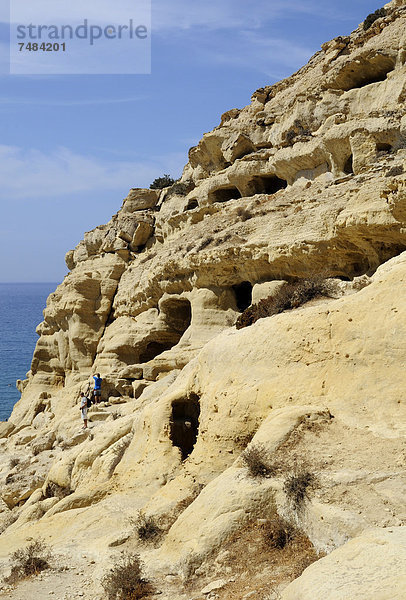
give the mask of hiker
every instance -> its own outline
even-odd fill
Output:
[[[101,392],[102,378],[100,377],[100,373],[97,373],[97,374],[93,376],[94,382],[94,388],[93,392],[94,402],[99,403],[101,400]]]
[[[87,413],[88,409],[88,405],[90,401],[86,395],[82,392],[81,391],[80,404],[81,416],[84,423],[83,428],[86,429],[87,427],[88,418]]]

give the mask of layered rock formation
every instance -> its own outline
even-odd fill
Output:
[[[277,512],[304,531],[318,552],[326,554],[285,590],[283,598],[396,598],[396,572],[388,578],[388,595],[380,594],[379,576],[359,590],[346,573],[346,562],[354,547],[365,557],[388,538],[398,548],[399,570],[405,561],[405,409],[404,400],[406,237],[406,116],[403,103],[406,97],[406,6],[394,0],[366,32],[361,26],[349,36],[330,41],[294,76],[254,93],[250,106],[223,114],[221,124],[191,149],[181,180],[163,191],[132,189],[112,221],[91,231],[66,258],[69,273],[48,300],[30,373],[19,385],[22,395],[8,423],[1,424],[2,472],[0,556],[4,558],[28,539],[43,536],[61,551],[80,556],[83,551],[99,560],[127,547],[141,551],[151,577],[158,581],[165,575],[174,579],[166,598],[185,598],[181,576],[206,575],[205,567],[233,533]],[[245,307],[277,292],[284,283],[316,274],[335,281],[335,298],[318,299],[298,309],[263,319],[237,332],[234,323]],[[310,464],[319,484],[303,511],[292,510],[283,482],[301,463]],[[90,409],[91,431],[81,432],[78,399],[96,371],[102,373],[105,404]],[[279,466],[273,477],[251,478],[240,455],[251,439]],[[131,522],[140,509],[166,531],[158,548],[145,547],[136,537]],[[339,563],[333,580],[345,595],[333,591],[329,576],[336,555]],[[221,563],[226,580],[217,597],[227,599],[227,583]],[[366,534],[369,527],[387,528]],[[251,589],[262,597],[254,581]]]

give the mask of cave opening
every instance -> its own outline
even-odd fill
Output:
[[[390,72],[394,70],[395,64],[395,59],[391,56],[378,53],[371,58],[367,58],[363,57],[355,61],[350,62],[345,65],[330,86],[334,89],[340,89],[346,91],[362,88],[371,84],[378,83],[384,81]]]
[[[198,201],[195,199],[190,199],[185,209],[185,211],[187,211],[192,210],[199,207]]]
[[[150,341],[146,346],[144,350],[140,353],[139,360],[140,363],[144,363],[148,362],[165,351],[171,349],[174,344],[170,343],[165,343],[154,341]]]
[[[238,309],[242,312],[251,305],[252,301],[252,284],[247,281],[242,282],[242,283],[232,286],[235,296]]]
[[[212,191],[210,195],[213,202],[221,203],[230,201],[231,200],[241,198],[242,196],[238,188],[234,186],[220,188],[219,189]]]
[[[191,323],[192,315],[192,310],[190,301],[188,299],[180,297],[169,297],[161,302],[159,307],[168,328],[174,332],[180,337],[187,330]]]
[[[253,182],[257,193],[262,193],[270,195],[274,194],[280,190],[285,189],[288,185],[286,180],[280,178],[275,175],[270,176],[258,176],[254,178]]]
[[[387,143],[377,143],[376,146],[376,150],[377,152],[381,152],[388,153],[392,151],[392,149],[393,149],[391,145]]]
[[[196,394],[192,393],[188,398],[176,400],[172,403],[172,412],[170,422],[170,437],[172,444],[180,449],[183,462],[192,452],[198,437],[200,409],[200,397]]]
[[[175,346],[180,340],[182,336],[191,324],[192,314],[191,302],[188,299],[180,297],[169,297],[160,302],[159,309],[165,324],[165,329],[157,334],[158,339],[150,339],[142,349],[139,355],[139,363],[145,363],[151,361],[159,355]]]
[[[353,167],[353,155],[351,154],[346,161],[343,168],[344,173],[350,175],[350,174],[354,174]]]

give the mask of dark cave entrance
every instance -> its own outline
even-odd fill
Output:
[[[191,199],[188,203],[184,211],[187,211],[192,210],[199,207],[198,201],[195,199]]]
[[[240,192],[236,187],[232,186],[233,187],[220,188],[211,192],[210,197],[211,195],[212,202],[217,202],[221,203],[231,201],[229,200],[237,199],[242,197]]]
[[[346,161],[343,169],[344,173],[349,175],[354,173],[353,168],[353,155],[351,154]]]
[[[280,178],[275,175],[270,176],[258,176],[254,178],[254,182],[256,193],[261,193],[269,195],[275,194],[278,191],[287,187],[287,181]]]
[[[160,310],[165,321],[166,330],[160,334],[161,341],[154,340],[150,340],[140,353],[139,358],[139,363],[145,363],[152,360],[164,352],[170,349],[178,343],[182,336],[191,324],[192,314],[191,302],[187,299],[178,297],[172,298],[170,297],[160,303]]]
[[[185,460],[192,452],[197,439],[199,426],[200,407],[199,396],[196,394],[192,394],[186,399],[175,400],[172,404],[172,413],[170,423],[170,437],[172,444],[181,450],[182,460]]]
[[[145,349],[140,353],[139,360],[140,363],[145,363],[153,359],[160,354],[167,350],[171,349],[174,344],[172,343],[164,343],[153,341],[148,343]]]
[[[376,147],[377,152],[388,153],[390,153],[393,149],[394,148],[390,145],[392,144],[384,143],[378,143],[377,142]]]
[[[247,281],[242,282],[242,283],[232,286],[235,296],[238,309],[242,312],[251,305],[252,301],[252,284]]]

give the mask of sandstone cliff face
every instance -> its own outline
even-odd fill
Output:
[[[288,79],[254,93],[250,106],[224,114],[220,125],[192,148],[181,181],[163,191],[132,189],[112,221],[93,230],[65,257],[70,272],[48,300],[30,373],[19,385],[23,394],[8,423],[0,425],[2,485],[0,556],[4,557],[28,537],[45,536],[63,551],[101,555],[113,552],[112,547],[137,545],[129,520],[140,510],[168,526],[160,548],[142,550],[151,574],[190,573],[201,567],[235,530],[276,510],[302,529],[319,552],[329,553],[357,535],[364,554],[387,533],[362,536],[367,527],[399,527],[400,557],[405,560],[404,538],[405,444],[404,370],[406,247],[406,113],[406,7],[400,2],[391,2],[386,15],[365,31],[361,26],[349,36],[327,42],[305,67]],[[275,293],[282,282],[317,274],[336,280],[335,299],[319,299],[301,308],[262,320],[238,332],[233,325],[240,313],[252,303]],[[306,457],[320,483],[305,512],[292,512],[283,489],[284,478]],[[284,467],[276,476],[258,481],[249,477],[240,455],[251,438]],[[110,403],[90,409],[91,432],[81,432],[77,398],[98,370],[104,379],[103,395]],[[285,592],[287,598],[313,598],[318,562]],[[318,597],[345,598],[357,593],[356,586],[346,596],[332,595],[327,578]],[[329,568],[328,556],[320,562],[320,582]],[[390,598],[397,598],[395,573],[389,583]],[[376,580],[364,598],[379,598]],[[337,570],[337,587],[345,574],[345,566]],[[167,597],[177,598],[181,588],[175,586]],[[10,457],[21,461],[10,468]]]

